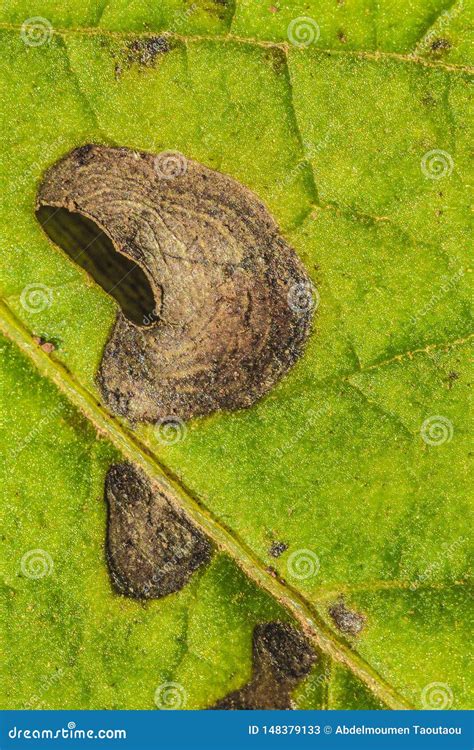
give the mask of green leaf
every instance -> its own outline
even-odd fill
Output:
[[[152,9],[144,2],[39,3],[40,37],[29,36],[27,7],[14,0],[4,4],[0,29],[3,65],[2,105],[8,116],[2,131],[0,170],[6,189],[2,208],[0,328],[11,343],[2,343],[2,426],[5,563],[2,588],[3,630],[11,666],[1,703],[11,708],[36,703],[55,708],[152,708],[156,688],[172,681],[185,692],[184,708],[206,707],[250,680],[252,630],[260,622],[294,617],[313,640],[321,658],[295,696],[298,706],[338,708],[469,706],[470,691],[465,651],[468,598],[467,395],[471,325],[468,255],[469,29],[472,10],[468,2],[384,2],[368,14],[361,3],[224,4],[207,0],[184,4],[171,0]],[[313,334],[303,358],[272,393],[251,409],[190,422],[180,443],[164,446],[153,426],[131,426],[104,411],[94,379],[117,310],[115,302],[46,238],[34,215],[35,197],[43,171],[71,149],[92,142],[148,150],[173,149],[240,180],[264,201],[313,277],[319,301]],[[173,490],[183,507],[221,550],[180,593],[143,605],[113,594],[104,561],[105,511],[102,485],[108,468],[121,455]],[[129,58],[130,43],[164,31],[171,49],[148,64]],[[23,575],[21,561],[28,550],[45,550],[53,562],[52,574],[36,580]],[[344,631],[331,614],[338,601],[364,621],[358,636]],[[28,304],[28,293],[37,289],[46,304]],[[33,336],[55,344],[53,353],[43,351]],[[288,546],[277,559],[269,551],[279,541]]]

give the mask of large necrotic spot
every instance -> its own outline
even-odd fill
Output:
[[[240,689],[230,693],[212,706],[213,709],[238,710],[285,710],[293,708],[292,693],[298,685],[310,672],[317,657],[305,635],[290,624],[277,621],[256,625],[253,636],[253,670],[251,680]]]
[[[111,580],[115,589],[123,595],[138,599],[150,599],[159,598],[180,590],[189,580],[195,571],[210,560],[211,548],[209,541],[182,510],[175,507],[172,497],[151,481],[139,468],[128,462],[112,465],[107,474],[105,486],[105,497],[108,507],[107,548],[107,559]]]
[[[83,269],[110,295],[116,300],[127,319],[139,326],[146,326],[155,319],[156,301],[148,278],[139,265],[122,253],[117,251],[108,235],[94,222],[79,213],[71,212],[65,208],[43,205],[37,209],[36,216],[43,229],[53,242],[65,251],[68,256]]]
[[[249,407],[273,388],[299,358],[309,334],[314,307],[311,281],[293,249],[284,240],[275,221],[255,194],[232,178],[211,170],[175,151],[157,154],[89,144],[69,153],[46,172],[36,198],[40,218],[47,206],[64,209],[43,222],[44,228],[68,252],[71,245],[77,261],[86,259],[85,249],[97,251],[90,261],[98,280],[110,294],[116,294],[122,308],[103,353],[97,380],[104,402],[113,413],[125,416],[132,422],[159,422],[172,416],[182,420],[219,411]],[[159,313],[154,325],[140,326],[153,309]],[[105,238],[94,240],[95,225],[103,230],[113,245]],[[123,258],[140,266],[136,271],[131,267],[117,268]],[[83,222],[83,215],[94,223]]]

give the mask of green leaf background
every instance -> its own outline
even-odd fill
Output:
[[[6,654],[1,707],[94,708],[154,708],[156,688],[175,682],[181,708],[204,708],[245,683],[251,675],[251,638],[255,623],[295,617],[315,641],[319,664],[294,697],[301,708],[469,707],[470,698],[466,645],[469,631],[468,530],[470,523],[468,401],[470,336],[472,331],[470,268],[470,46],[473,12],[471,2],[294,0],[289,2],[146,0],[72,3],[49,0],[30,5],[12,0],[4,2],[0,26],[2,123],[0,169],[4,191],[1,213],[0,327],[3,332],[0,400],[2,516],[2,648]],[[164,446],[152,425],[133,428],[103,412],[94,378],[116,311],[115,303],[45,237],[34,215],[35,196],[43,171],[71,149],[90,141],[158,152],[173,149],[240,180],[262,198],[307,267],[319,293],[314,331],[302,360],[273,392],[250,410],[191,421],[179,443]],[[220,552],[181,592],[144,605],[115,595],[110,586],[104,559],[105,511],[102,486],[109,465],[123,455],[174,488],[177,499],[215,540]],[[128,44],[164,32],[171,48],[151,65],[127,62]],[[359,637],[341,634],[327,611],[341,597],[367,620]],[[46,550],[54,563],[49,575],[33,580],[22,573],[22,557],[31,549]],[[303,16],[318,24],[317,40],[302,49],[288,40],[288,24]],[[50,289],[51,304],[37,312],[21,302],[26,286],[40,284]],[[46,19],[44,44],[25,44],[22,24],[34,15]],[[319,561],[312,575],[295,577],[294,561],[309,551]],[[441,418],[447,434],[430,445],[422,425]],[[431,171],[425,155],[441,151],[442,174]],[[277,561],[268,552],[274,541],[284,541],[289,548]],[[52,355],[40,350],[34,336],[56,343]]]

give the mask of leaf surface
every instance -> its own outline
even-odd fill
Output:
[[[26,45],[19,31],[28,14],[21,2],[5,3],[0,36],[3,63],[2,103],[10,118],[2,132],[1,173],[7,187],[2,212],[1,329],[40,370],[37,375],[11,345],[4,345],[5,491],[8,561],[4,575],[5,629],[15,673],[15,707],[29,701],[47,672],[68,664],[67,688],[52,683],[44,695],[47,706],[148,708],[156,685],[172,680],[185,687],[188,707],[204,707],[245,683],[251,674],[251,630],[259,621],[287,617],[275,599],[309,628],[322,657],[297,697],[301,707],[427,706],[427,685],[443,683],[449,705],[459,709],[470,703],[464,649],[468,604],[466,519],[471,511],[466,489],[469,446],[466,409],[471,331],[469,268],[469,60],[467,56],[470,5],[437,2],[382,3],[376,16],[355,3],[280,4],[276,13],[264,5],[201,2],[183,19],[181,5],[170,1],[152,9],[140,2],[112,3],[41,4],[36,12],[52,23],[52,36],[41,46]],[[172,149],[237,178],[263,199],[307,267],[319,293],[313,336],[301,361],[270,395],[250,410],[191,421],[181,442],[165,446],[153,426],[131,428],[99,407],[95,376],[117,309],[113,301],[45,237],[34,215],[35,193],[44,170],[71,149],[89,141],[158,152]],[[103,558],[103,477],[119,452],[172,484],[179,500],[223,550],[182,592],[144,607],[111,594]],[[39,581],[25,580],[18,571],[23,552],[42,546],[55,558],[55,574]],[[129,59],[130,44],[152,32],[168,32],[170,50],[148,65]],[[366,620],[358,637],[340,631],[329,611],[340,598]],[[314,18],[320,37],[303,50],[288,41],[288,24],[299,16]],[[24,304],[26,286],[44,284],[52,302],[39,311]],[[432,171],[425,155],[442,151],[442,176]],[[54,353],[42,353],[32,336],[55,343]],[[450,46],[432,50],[425,40],[449,37]],[[276,541],[288,546],[278,559],[269,553]],[[38,658],[27,662],[25,644],[32,641]],[[297,568],[310,552],[310,568]]]

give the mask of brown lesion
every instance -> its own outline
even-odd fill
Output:
[[[366,623],[366,619],[363,614],[349,608],[346,604],[343,597],[340,597],[337,601],[332,604],[328,609],[329,614],[334,623],[340,631],[348,635],[357,636],[361,633]]]
[[[147,67],[153,67],[161,56],[169,52],[171,48],[170,42],[166,37],[157,35],[148,37],[140,38],[130,41],[127,45],[124,55],[124,57],[128,65],[136,64]]]
[[[111,465],[106,478],[105,493],[108,509],[107,540],[107,561],[112,583],[119,593],[137,599],[159,598],[178,591],[188,582],[194,572],[209,561],[212,549],[208,540],[183,512],[174,505],[171,496],[150,481],[139,468],[128,462]]]
[[[147,327],[121,309],[106,345],[97,378],[104,401],[113,413],[122,415],[134,422],[155,422],[168,417],[185,419],[218,411],[249,407],[274,386],[300,357],[311,326],[312,309],[297,310],[288,302],[293,289],[309,285],[307,274],[292,248],[285,242],[269,212],[253,193],[231,178],[182,157],[175,176],[163,175],[158,155],[121,148],[87,145],[73,151],[47,171],[38,194],[37,211],[60,208],[98,226],[107,238],[109,255],[120,255],[142,269],[158,308],[158,315]],[[150,296],[137,292],[144,309],[149,307]]]
[[[309,642],[303,634],[290,624],[276,621],[258,625],[254,628],[253,641],[253,670],[251,679],[245,686],[231,693],[210,708],[225,710],[293,709],[291,694],[309,673],[316,660],[316,656]]]

